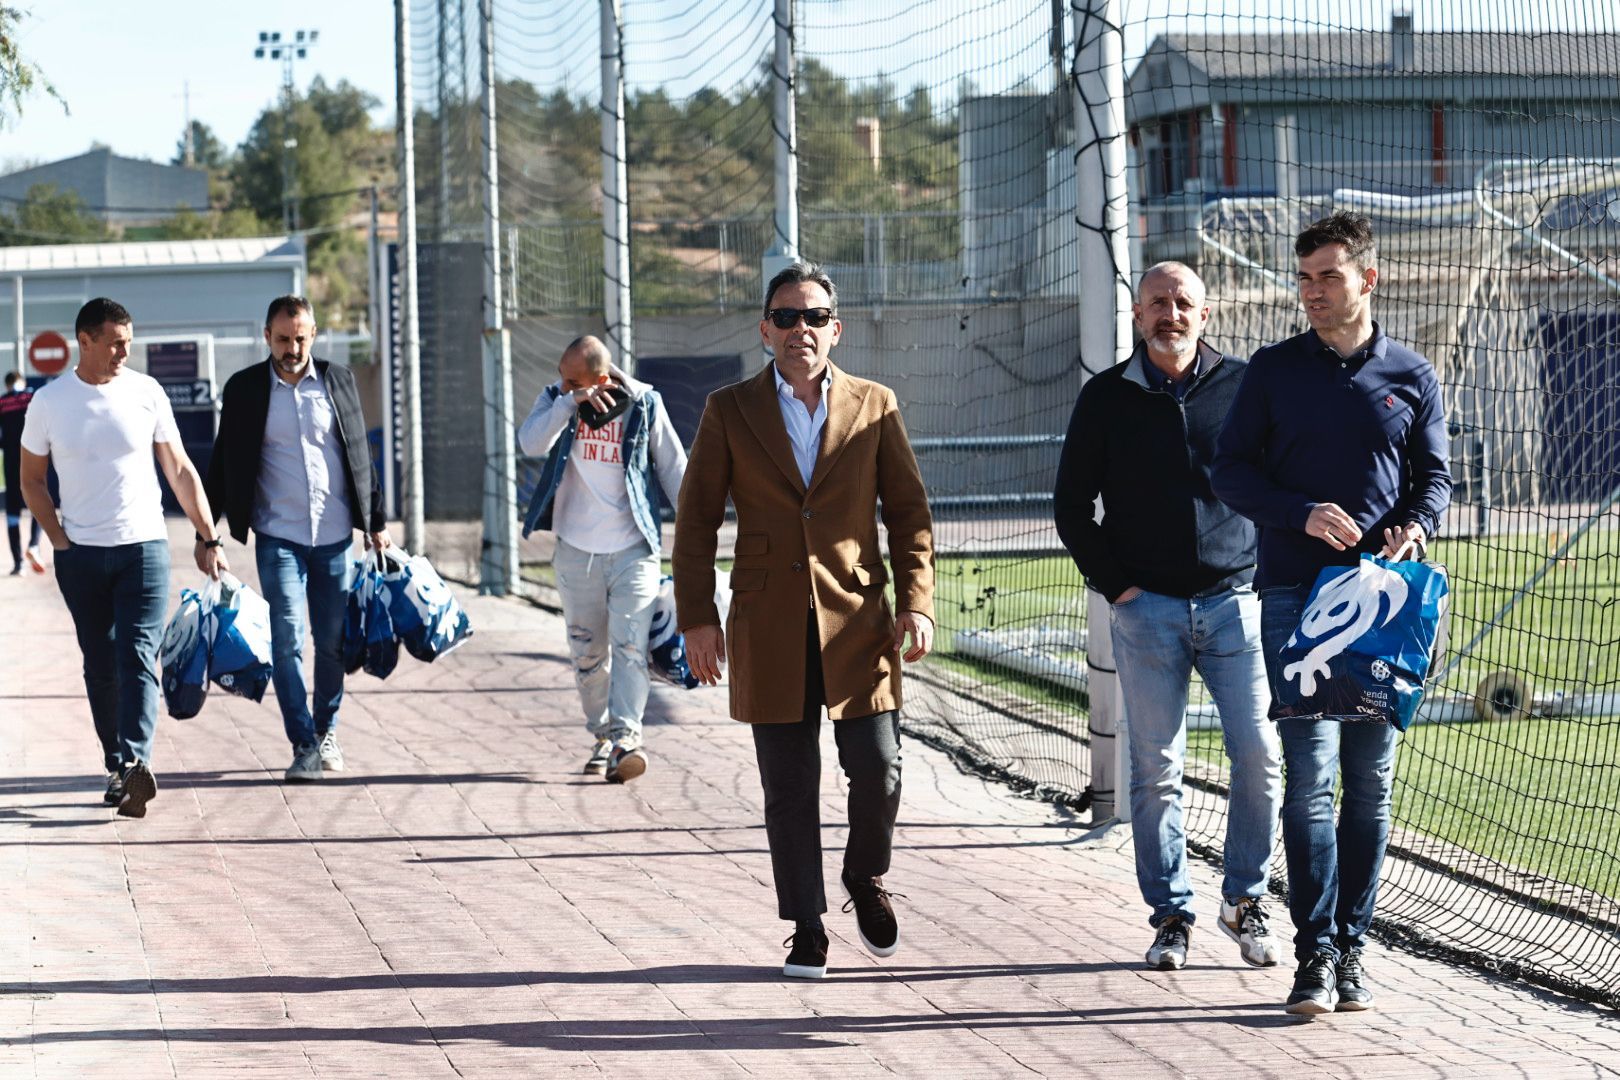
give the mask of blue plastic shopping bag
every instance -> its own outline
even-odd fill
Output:
[[[648,643],[649,672],[656,677],[685,689],[693,689],[701,685],[699,679],[692,673],[686,656],[684,636],[677,628],[675,603],[673,589],[673,578],[667,575],[662,578],[659,591],[654,603]]]
[[[424,662],[431,662],[460,646],[472,633],[468,617],[450,589],[424,555],[412,556],[397,547],[381,552],[382,579],[388,598],[388,610],[399,641],[412,656]]]
[[[345,614],[342,645],[342,659],[346,673],[353,674],[361,670],[364,664],[366,652],[365,595],[363,588],[367,565],[364,560],[357,560],[351,568],[350,583],[345,600]]]
[[[363,669],[369,674],[381,679],[389,676],[397,666],[399,655],[399,641],[391,618],[388,589],[376,553],[368,554],[362,589],[362,601],[364,606],[365,650]]]
[[[1356,567],[1328,567],[1320,573],[1296,629],[1281,652],[1271,718],[1318,716],[1331,719],[1390,722],[1403,731],[1410,725],[1420,702],[1450,591],[1444,567],[1421,561],[1395,561],[1364,553]]]
[[[210,580],[203,590],[182,589],[178,609],[167,625],[160,649],[161,685],[168,714],[174,719],[189,719],[198,715],[207,697],[209,682],[209,666],[214,604],[218,594],[218,584]]]
[[[218,599],[213,611],[209,678],[227,692],[260,702],[272,677],[272,651],[269,607],[264,599],[233,576],[225,573],[218,583]]]
[[[648,646],[649,674],[685,689],[696,689],[701,683],[691,671],[686,654],[684,635],[677,629],[676,610],[672,576],[665,575],[661,580],[659,592],[654,603]],[[729,577],[724,571],[716,571],[715,600],[723,624],[730,599]]]

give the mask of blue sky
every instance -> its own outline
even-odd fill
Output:
[[[127,155],[168,161],[184,126],[183,87],[190,82],[192,112],[232,147],[241,141],[256,116],[279,92],[281,65],[251,56],[259,30],[320,29],[321,42],[296,69],[300,87],[319,74],[332,83],[345,78],[379,97],[378,122],[389,122],[393,112],[393,8],[391,0],[284,0],[270,5],[218,0],[11,0],[29,12],[19,35],[22,51],[40,65],[68,101],[71,114],[44,96],[29,100],[23,118],[0,132],[0,170],[26,161],[49,161],[83,152],[98,140]],[[905,88],[919,82],[951,88],[956,68],[968,63],[982,91],[1045,74],[1037,50],[1030,49],[1050,0],[800,0],[806,50],[850,77],[868,77],[884,70]],[[637,84],[666,83],[678,97],[709,81],[728,89],[738,65],[750,65],[767,42],[770,0],[624,0],[629,46],[641,61],[630,74]],[[1320,26],[1383,28],[1394,0],[1123,0],[1128,55],[1139,54],[1154,34],[1170,29],[1224,32]],[[594,54],[572,73],[565,59],[530,63],[543,54],[524,42],[525,29],[545,40],[553,25],[571,32],[573,55],[593,51],[595,26],[591,0],[496,0],[511,30],[498,45],[504,72],[594,95]],[[1413,4],[1418,29],[1620,29],[1613,0],[1418,0]],[[432,0],[415,0],[418,10],[432,10]]]

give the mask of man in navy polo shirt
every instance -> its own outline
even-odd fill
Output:
[[[1298,289],[1312,330],[1255,353],[1217,443],[1211,482],[1221,500],[1260,526],[1256,586],[1262,599],[1262,647],[1275,697],[1280,650],[1294,629],[1319,571],[1329,565],[1354,565],[1365,551],[1392,554],[1410,538],[1423,542],[1437,531],[1450,497],[1448,438],[1436,374],[1426,358],[1388,338],[1371,316],[1370,300],[1379,278],[1372,230],[1366,218],[1339,212],[1310,226],[1297,237]],[[1397,737],[1392,725],[1305,716],[1278,721],[1285,764],[1283,828],[1298,969],[1285,1010],[1297,1014],[1369,1010],[1373,998],[1362,979],[1361,949],[1372,919],[1389,826]],[[1334,812],[1335,775],[1343,769],[1343,799],[1337,827]]]

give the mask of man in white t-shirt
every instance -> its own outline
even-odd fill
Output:
[[[207,543],[197,554],[198,568],[215,577],[226,569],[201,479],[182,446],[168,397],[153,378],[125,367],[133,334],[129,311],[111,299],[96,298],[81,307],[75,327],[79,351],[78,367],[35,393],[22,432],[22,485],[26,504],[56,550],[56,579],[74,621],[84,664],[84,682],[108,777],[104,801],[123,816],[141,818],[157,790],[150,763],[157,713],[159,682],[157,660],[168,596],[169,549],[154,456],[186,514]],[[53,463],[59,479],[60,515],[50,496],[46,473]]]
[[[659,490],[672,508],[677,503],[687,457],[657,392],[613,366],[605,344],[587,335],[569,344],[558,363],[560,380],[543,389],[519,431],[520,448],[529,456],[549,455],[526,516],[524,535],[541,528],[557,534],[553,563],[587,729],[595,741],[583,771],[620,783],[642,775],[648,764],[642,741],[642,717],[648,693],[647,647],[654,604],[661,580]]]

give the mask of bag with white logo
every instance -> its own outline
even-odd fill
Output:
[[[425,556],[412,556],[392,546],[381,553],[382,582],[394,631],[400,642],[414,658],[430,663],[461,645],[473,632],[467,615],[447,585]]]
[[[272,677],[272,653],[269,605],[263,598],[230,574],[222,574],[218,586],[218,600],[213,610],[209,678],[227,692],[260,702]]]
[[[374,550],[368,553],[365,570],[362,576],[361,596],[364,612],[365,643],[363,668],[365,672],[380,679],[386,679],[397,666],[400,653],[400,642],[391,615],[391,600],[383,569],[384,562]]]
[[[207,697],[209,682],[208,674],[215,603],[219,593],[218,584],[210,579],[201,591],[183,588],[178,609],[167,625],[160,649],[161,685],[168,714],[174,719],[189,719],[198,715]]]
[[[661,579],[659,592],[654,602],[648,642],[649,674],[687,690],[697,688],[701,682],[691,671],[686,654],[684,636],[677,628],[673,578],[667,575]],[[724,571],[716,571],[715,599],[722,623],[730,600],[729,577]]]
[[[1297,627],[1282,650],[1270,718],[1305,717],[1392,723],[1402,731],[1410,725],[1423,695],[1448,602],[1449,586],[1445,567],[1424,561],[1401,561],[1401,551],[1392,560],[1364,553],[1355,567],[1327,567],[1320,573]]]

